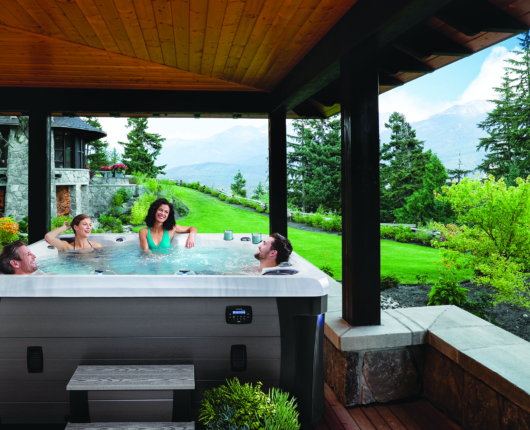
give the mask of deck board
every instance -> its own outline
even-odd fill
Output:
[[[338,400],[335,394],[327,384],[325,384],[325,410],[323,418],[313,426],[313,430],[463,430],[460,426],[451,420],[426,400],[420,400],[397,402],[385,405],[375,404],[346,409]]]

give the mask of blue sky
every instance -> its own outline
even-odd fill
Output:
[[[506,41],[466,58],[460,60],[433,73],[422,77],[380,96],[380,113],[398,111],[405,114],[410,122],[423,120],[454,105],[467,103],[476,100],[487,100],[495,97],[491,87],[499,85],[503,72],[504,60],[510,57],[510,51],[518,46],[517,38],[515,37]],[[267,120],[234,119],[192,119],[149,119],[150,132],[158,133],[167,138],[199,139],[208,137],[226,130],[236,125],[243,125],[259,127],[267,124]],[[108,133],[108,140],[112,147],[116,147],[121,151],[122,147],[117,142],[126,140],[126,118],[100,118],[104,130]]]

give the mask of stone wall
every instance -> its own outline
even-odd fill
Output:
[[[137,186],[133,184],[93,184],[92,182],[88,188],[88,205],[89,209],[86,214],[94,218],[98,217],[112,205],[112,200],[116,192],[122,187],[129,188],[133,191],[133,196],[136,197],[145,193],[145,186]]]
[[[14,129],[10,129],[8,140],[9,149],[8,154],[6,194],[5,202],[6,206],[5,211],[6,215],[13,215],[16,221],[19,221],[28,214],[28,138],[22,133],[17,134]],[[53,200],[55,201],[55,195]]]
[[[54,160],[52,165],[52,217],[57,216],[57,207],[53,203],[56,200],[55,197],[57,186],[68,186],[69,190],[70,206],[70,215],[73,219],[77,215],[89,211],[88,203],[87,186],[90,181],[88,169],[82,169],[54,168]],[[60,175],[60,177],[56,177],[56,175]]]

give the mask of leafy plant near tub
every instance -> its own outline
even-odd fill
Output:
[[[462,307],[467,300],[468,289],[461,287],[458,281],[458,271],[462,269],[462,266],[458,260],[459,254],[450,250],[445,250],[444,253],[445,258],[435,264],[439,267],[439,276],[428,295],[429,299],[428,306],[433,305],[454,305]]]
[[[19,224],[15,222],[13,218],[9,217],[0,218],[0,245],[7,244],[12,242],[18,239],[19,229]]]
[[[111,230],[113,234],[114,233],[123,233],[122,221],[119,219],[112,216],[107,216],[103,215],[98,218],[98,220],[102,229],[106,231]]]
[[[72,218],[68,216],[61,216],[57,217],[53,217],[50,222],[51,226],[51,230],[61,227],[64,223],[67,220],[69,224],[72,220]],[[65,232],[65,234],[69,233],[73,233],[73,229],[70,229]]]
[[[198,420],[210,430],[298,430],[300,427],[294,399],[289,400],[289,394],[276,389],[270,390],[268,395],[261,391],[262,383],[258,382],[255,386],[249,383],[241,385],[238,379],[227,380],[227,384],[205,391]]]
[[[150,206],[157,198],[156,194],[150,193],[145,194],[137,199],[131,209],[131,223],[137,225],[142,224],[147,216],[148,210]]]

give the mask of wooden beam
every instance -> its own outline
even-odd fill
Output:
[[[431,16],[442,7],[448,4],[451,0],[359,0],[293,69],[272,92],[272,110],[281,109],[288,111],[340,77],[340,58],[350,52],[357,58],[357,67],[361,67],[368,62],[373,61],[378,55],[380,50],[402,34]]]
[[[305,118],[320,118],[325,119],[326,117],[322,111],[318,107],[318,106],[313,103],[311,99],[308,99],[297,106],[293,108],[293,112],[300,117]]]
[[[277,233],[287,237],[287,159],[286,134],[286,116],[285,112],[279,110],[269,114],[269,222],[270,234]]]
[[[520,33],[528,30],[528,26],[514,17],[506,13],[501,9],[487,1],[481,0],[459,0],[451,3],[438,11],[435,15],[436,17],[465,35],[471,37],[475,36],[482,32],[513,33]]]
[[[376,65],[357,70],[355,57],[347,56],[341,60],[341,87],[342,101],[341,105],[342,139],[342,217],[343,221],[342,242],[342,303],[343,319],[353,326],[380,325],[380,250],[379,227],[379,165],[378,70]]]
[[[429,26],[425,24],[421,24],[408,31],[397,39],[394,44],[409,53],[421,59],[426,59],[434,55],[463,57],[470,56],[473,52],[469,49],[463,46]]]
[[[389,86],[394,87],[401,86],[405,83],[404,82],[393,76],[385,72],[386,71],[379,70],[379,86]]]
[[[193,113],[216,114],[228,113],[249,114],[267,114],[270,103],[270,94],[253,92],[199,91],[129,90],[97,89],[32,88],[1,87],[0,112],[28,112],[34,109],[41,110],[44,104],[52,112],[80,112],[87,113],[118,112],[123,114],[146,113]]]
[[[33,243],[43,239],[45,234],[49,231],[51,218],[51,118],[50,111],[41,110],[31,110],[29,114],[28,185],[28,216],[31,224],[29,228],[29,244]]]
[[[399,73],[429,73],[434,72],[432,68],[409,54],[393,46],[392,45],[382,51],[377,61],[379,68],[391,75],[395,75]]]

